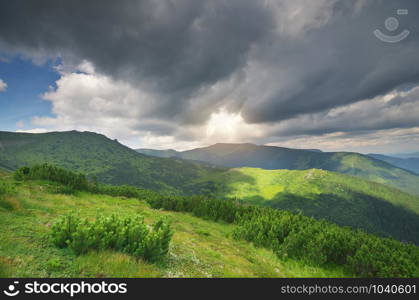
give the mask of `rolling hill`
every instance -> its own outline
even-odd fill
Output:
[[[109,139],[103,135],[91,132],[82,132],[73,131],[69,132],[55,132],[39,134],[0,132],[0,166],[9,170],[13,170],[19,167],[47,162],[73,171],[81,172],[90,176],[95,176],[102,182],[112,184],[125,184],[178,194],[185,193],[190,190],[190,185],[193,180],[206,174],[224,170],[196,163],[178,159],[157,158],[140,154],[114,140]]]
[[[79,174],[56,168],[54,172],[38,173],[36,177],[18,178],[0,170],[0,226],[3,230],[0,236],[0,277],[220,277],[303,277],[307,276],[330,277],[418,277],[419,249],[413,245],[379,237],[333,224],[284,211],[254,206],[233,201],[210,199],[198,196],[188,197],[164,196],[138,189],[136,194],[127,195],[128,188],[106,186],[108,190],[98,190],[96,185],[90,185],[81,189],[68,189]],[[118,248],[114,242],[128,242],[119,236],[103,234],[107,226],[117,230],[130,228],[130,236],[140,238],[134,230],[136,223],[121,223],[122,220],[136,220],[146,226],[145,231],[154,230],[148,224],[167,224],[172,232],[166,252],[151,260],[139,253],[134,253],[127,248]],[[68,230],[79,233],[71,236],[76,243],[57,244]],[[61,173],[60,182],[46,179]],[[70,227],[62,226],[64,220],[78,225]],[[87,231],[92,238],[85,240]],[[76,220],[89,220],[80,224]],[[107,195],[112,190],[113,196]],[[96,225],[90,228],[93,221]]]
[[[264,205],[280,209],[284,209],[294,212],[299,212],[318,219],[325,219],[341,225],[364,229],[369,232],[384,236],[391,236],[401,240],[412,241],[419,245],[419,197],[401,191],[384,185],[368,181],[355,177],[318,169],[302,170],[267,170],[252,168],[237,168],[210,177],[202,178],[202,184],[206,185],[210,183],[215,186],[224,187],[224,189],[218,189],[214,197],[224,197],[237,198],[253,204]]]
[[[419,232],[419,198],[390,187],[352,176],[324,170],[266,170],[251,168],[235,168],[231,169],[215,167],[179,158],[160,158],[141,154],[115,141],[97,133],[72,131],[41,134],[29,134],[0,132],[1,149],[0,154],[0,164],[7,169],[15,169],[19,167],[47,162],[74,171],[85,173],[92,179],[96,176],[100,182],[117,185],[126,184],[153,190],[165,194],[189,195],[202,194],[219,198],[237,198],[252,203],[301,212],[319,219],[323,218],[339,224],[359,228],[385,236],[391,236],[401,240],[407,240],[419,243],[417,232]],[[323,153],[310,151],[316,156]]]
[[[248,167],[260,168],[269,170],[276,169],[304,170],[314,168],[337,172],[344,174],[351,175],[395,187],[409,193],[419,195],[419,176],[410,172],[392,165],[386,162],[362,154],[347,152],[324,152],[308,150],[293,149],[271,146],[262,146],[251,144],[229,144],[219,143],[208,147],[200,148],[187,151],[175,153],[174,157],[208,163],[218,166],[222,166],[231,168]],[[160,151],[156,150],[148,153],[152,155],[167,156],[174,152]]]
[[[354,276],[345,272],[339,267],[331,268],[313,267],[291,259],[281,260],[271,251],[253,246],[249,243],[230,238],[234,225],[217,223],[200,219],[189,214],[162,211],[153,209],[143,200],[82,193],[67,195],[48,192],[48,184],[36,182],[26,182],[16,187],[15,195],[0,200],[0,277],[164,277],[341,277]],[[61,215],[76,211],[81,217],[95,218],[99,211],[104,215],[134,216],[140,214],[144,215],[148,224],[162,217],[170,219],[175,233],[169,255],[163,263],[150,263],[123,253],[107,250],[90,252],[82,255],[76,256],[65,249],[58,249],[49,242],[48,235],[51,226]],[[0,171],[0,182],[11,182],[10,177]],[[13,205],[10,206],[3,205],[2,200]]]
[[[398,167],[416,173],[414,174],[419,174],[419,157],[400,158],[379,154],[369,154],[367,155],[376,159],[381,160]]]

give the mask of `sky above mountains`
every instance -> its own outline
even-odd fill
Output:
[[[415,0],[382,1],[378,0],[228,0],[204,0],[74,1],[53,0],[27,1],[16,0],[0,2],[0,130],[39,132],[57,130],[86,130],[99,132],[133,147],[186,149],[219,142],[250,142],[290,147],[389,153],[415,151],[419,150],[419,2]],[[408,30],[409,36],[396,43],[387,43],[372,34],[376,29],[391,37]]]

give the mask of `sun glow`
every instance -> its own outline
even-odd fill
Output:
[[[206,143],[225,142],[230,142],[234,143],[239,142],[243,142],[243,140],[250,140],[253,138],[257,138],[261,136],[263,131],[260,125],[254,124],[250,124],[246,123],[240,113],[232,113],[228,112],[224,109],[221,109],[216,112],[212,113],[206,125],[206,136],[205,141]]]
[[[207,128],[206,133],[207,137],[230,138],[234,138],[237,134],[241,127],[245,124],[240,114],[235,114],[229,113],[223,110],[219,110],[221,111],[212,114],[207,124]]]

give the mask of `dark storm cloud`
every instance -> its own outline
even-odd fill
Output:
[[[399,92],[395,94],[360,102],[339,108],[329,112],[322,112],[315,114],[303,115],[281,123],[272,130],[268,135],[278,137],[286,137],[302,135],[314,135],[318,136],[335,132],[346,133],[344,137],[353,137],[363,135],[380,130],[393,129],[406,129],[419,127],[419,86],[406,92]]]
[[[353,1],[340,1],[334,6],[330,19],[326,25],[317,30],[311,30],[301,39],[277,39],[264,47],[255,55],[275,70],[271,73],[277,78],[277,90],[268,97],[255,101],[247,101],[244,106],[244,115],[248,121],[256,123],[283,120],[301,114],[317,112],[384,94],[406,83],[417,83],[419,79],[419,31],[418,25],[419,1],[365,1],[365,5],[357,12],[348,8]],[[407,39],[395,44],[383,43],[372,34],[376,28],[390,35],[384,27],[384,21],[388,17],[398,17],[401,29],[397,33],[407,28],[412,32]],[[399,7],[409,9],[409,16],[397,16],[396,11]],[[291,83],[281,84],[289,78],[293,79]]]
[[[93,0],[85,1],[51,0],[25,1],[0,1],[0,52],[21,53],[30,57],[61,57],[65,60],[77,62],[87,60],[93,63],[97,71],[146,89],[158,100],[153,112],[153,118],[169,119],[180,118],[179,123],[202,123],[213,110],[214,103],[219,107],[224,103],[232,110],[241,111],[246,121],[256,123],[283,121],[301,115],[316,113],[383,94],[408,83],[419,83],[419,33],[418,26],[419,4],[418,0],[382,1],[377,0],[363,1],[345,0],[293,1],[217,0],[105,1]],[[409,29],[412,33],[407,39],[397,44],[386,44],[373,36],[373,30],[380,29],[385,32],[384,19],[396,15],[402,29]],[[199,96],[204,98],[209,87],[239,75],[244,79],[231,86],[219,87],[221,98],[209,97],[194,109],[192,101]],[[289,16],[295,11],[285,9],[296,2],[300,7],[301,14],[294,18]],[[171,132],[170,127],[153,125],[149,127],[159,132]],[[409,9],[409,16],[397,16],[395,11],[399,8]],[[307,8],[317,2],[320,7],[313,16]]]
[[[193,92],[203,86],[212,84],[228,76],[242,66],[246,61],[246,54],[251,46],[264,36],[272,25],[270,12],[253,0],[206,1],[186,0],[178,0],[104,1],[100,0],[78,1],[57,0],[25,1],[1,1],[0,6],[0,46],[11,51],[22,51],[29,55],[36,53],[53,56],[61,55],[68,59],[85,59],[92,62],[97,70],[117,78],[127,80],[134,84],[147,83],[147,87],[158,94],[162,93],[172,101],[165,102],[165,108],[173,113],[178,110],[177,106]]]

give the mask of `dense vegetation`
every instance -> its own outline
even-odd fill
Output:
[[[284,258],[288,257],[302,260],[310,264],[325,266],[332,264],[342,265],[358,276],[365,277],[419,277],[419,248],[411,244],[402,243],[392,239],[387,239],[346,228],[324,221],[320,221],[290,212],[240,204],[239,202],[208,199],[201,197],[178,197],[174,196],[155,199],[150,204],[155,208],[162,208],[167,210],[191,212],[196,216],[205,218],[215,221],[223,221],[229,223],[234,223],[238,225],[233,233],[235,238],[242,239],[252,242],[257,246],[268,248],[272,250],[280,257]]]
[[[172,150],[158,150],[142,149],[136,150],[142,153],[162,157],[174,157],[214,164],[214,165],[232,168],[248,167],[272,170],[277,169],[302,170],[311,169],[321,169],[354,176],[395,187],[409,193],[419,195],[419,176],[405,170],[399,168],[387,163],[362,154],[345,152],[323,152],[316,150],[293,149],[271,146],[262,146],[251,144],[231,144],[219,143],[211,146],[180,152],[176,152]]]
[[[160,219],[152,225],[151,230],[144,222],[144,216],[138,215],[133,218],[124,218],[113,215],[109,217],[99,216],[96,220],[92,222],[73,215],[68,215],[59,219],[52,227],[52,231],[51,235],[53,243],[58,247],[62,248],[67,247],[74,251],[78,255],[85,253],[91,250],[103,250],[110,249],[127,253],[132,255],[138,258],[142,258],[148,261],[157,261],[163,257],[168,253],[170,241],[173,234],[168,223]]]
[[[84,190],[88,190],[88,182],[86,177],[84,174],[76,173],[51,165],[45,163],[40,165],[35,165],[31,167],[23,167],[18,169],[14,174],[15,180],[41,179],[48,180],[60,183],[67,185],[70,189]]]
[[[8,199],[7,196],[13,195],[15,192],[15,187],[12,185],[6,182],[0,181],[0,207],[7,210],[13,210],[15,206],[13,202]],[[0,174],[1,176],[1,171]]]
[[[388,238],[381,238],[363,232],[341,227],[326,221],[320,221],[304,216],[286,211],[254,206],[232,200],[210,199],[200,196],[185,197],[177,196],[157,196],[150,193],[150,197],[146,199],[152,207],[179,212],[189,212],[196,216],[214,221],[221,221],[237,225],[233,233],[235,238],[252,242],[257,246],[264,247],[272,250],[281,258],[288,258],[297,259],[316,266],[341,265],[357,276],[368,277],[410,277],[419,276],[419,249],[412,244],[399,242]],[[98,249],[103,242],[94,237],[100,236],[102,230],[96,230],[105,223],[101,218],[98,225],[84,223],[86,228],[80,238],[73,247],[75,251],[82,251],[91,248]],[[58,240],[58,245],[72,245],[71,239],[67,237]],[[92,247],[87,240],[88,230],[92,230]],[[125,195],[126,189],[114,190],[107,188],[115,194],[119,192]],[[64,219],[57,228],[66,228]],[[117,241],[111,238],[108,245],[113,245]],[[70,175],[67,179],[70,185],[74,182]],[[134,190],[129,194],[135,196]],[[80,175],[74,173],[75,178]],[[112,249],[116,246],[108,246]],[[62,242],[67,240],[71,242]]]
[[[325,219],[341,225],[362,229],[368,232],[384,236],[393,237],[400,240],[411,241],[419,245],[419,197],[411,195],[389,187],[350,176],[317,169],[300,171],[296,170],[266,170],[250,168],[240,168],[203,179],[203,183],[211,182],[216,186],[226,185],[230,189],[210,195],[216,198],[236,198],[249,203],[273,207],[279,209],[283,209],[313,217],[317,219]]]
[[[157,158],[140,154],[114,140],[109,139],[102,135],[90,132],[82,132],[72,131],[70,132],[55,132],[43,134],[14,133],[10,132],[0,132],[0,165],[10,170],[15,170],[23,166],[31,166],[46,163],[52,164],[71,171],[83,173],[90,178],[97,177],[99,182],[116,185],[126,184],[138,187],[178,194],[186,194],[192,188],[194,180],[210,173],[216,173],[224,170],[178,159],[179,160]]]
[[[179,158],[162,158],[141,154],[115,141],[97,133],[73,131],[69,132],[55,132],[39,134],[0,132],[0,166],[9,170],[14,170],[20,167],[44,163],[50,163],[77,172],[81,172],[90,177],[97,176],[99,182],[116,185],[126,184],[152,190],[186,195],[213,192],[216,187],[210,182],[197,186],[196,182],[211,175],[216,176],[225,172],[226,168],[220,168],[191,161],[196,160],[223,166],[234,167],[248,166],[269,169],[293,169],[302,170],[313,168],[327,170],[354,176],[395,187],[411,194],[419,194],[419,176],[379,160],[355,153],[324,153],[319,151],[291,149],[267,146],[260,146],[249,144],[217,144],[209,147],[178,153]],[[162,156],[173,156],[174,151],[168,151]],[[147,151],[151,155],[157,151]],[[221,187],[228,190],[228,186]]]
[[[369,154],[369,156],[379,160],[381,160],[398,167],[401,168],[408,170],[415,173],[419,175],[419,157],[409,157],[403,158],[384,155],[378,154]]]
[[[13,188],[13,193],[5,195],[4,199],[13,204],[13,209],[6,209],[0,206],[0,277],[77,277],[203,277],[341,277],[354,276],[337,266],[325,268],[313,266],[291,259],[280,259],[270,250],[256,247],[245,241],[232,238],[232,232],[236,225],[203,220],[188,213],[171,212],[152,209],[145,201],[132,198],[108,196],[84,191],[76,191],[71,194],[58,193],[62,184],[41,180],[14,181],[12,174],[5,174],[0,171],[0,181]],[[138,215],[144,216],[145,224],[152,224],[163,218],[169,220],[174,233],[168,254],[155,262],[150,262],[120,251],[110,250],[97,250],[78,255],[69,249],[56,247],[50,240],[51,228],[60,217],[70,214],[93,221],[100,215],[108,216],[115,215],[121,218],[134,218]]]
[[[221,199],[239,199],[249,203],[273,207],[279,209],[283,209],[296,213],[301,212],[305,215],[320,219],[325,219],[340,225],[349,226],[362,229],[368,232],[405,241],[409,241],[419,244],[419,198],[378,184],[368,182],[357,178],[320,170],[297,171],[281,170],[266,170],[246,168],[242,168],[208,178],[206,182],[212,182],[216,186],[227,184],[232,188],[228,191],[220,189],[219,193],[208,193],[209,197]],[[134,197],[140,199],[152,199],[160,197],[161,193],[154,192],[150,190],[136,188],[128,185],[114,186],[98,183],[95,178],[89,181],[84,175],[65,170],[48,164],[19,168],[15,173],[15,179],[37,179],[50,180],[65,184],[65,186],[52,186],[50,191],[71,194],[77,189],[114,196]],[[198,187],[202,188],[202,184],[198,183]]]
[[[389,187],[354,177],[323,170],[265,170],[250,168],[228,169],[217,168],[180,159],[157,158],[140,154],[114,141],[95,133],[73,131],[42,134],[27,134],[0,132],[0,140],[2,147],[0,154],[0,165],[13,169],[23,166],[31,166],[47,162],[77,173],[85,173],[89,183],[89,191],[114,195],[122,193],[107,185],[126,185],[122,188],[127,197],[138,196],[138,191],[128,186],[143,188],[139,191],[149,198],[152,189],[160,194],[189,195],[206,195],[213,198],[238,198],[253,204],[264,205],[301,213],[319,219],[325,219],[341,225],[364,229],[368,232],[407,241],[419,242],[419,198]],[[391,168],[384,172],[381,162],[350,153],[336,154],[330,157],[331,161],[323,160],[323,164],[317,167],[325,168],[329,166],[346,166],[348,170],[358,165],[364,169],[381,175],[371,179],[379,181],[386,175],[388,180],[397,182],[399,169]],[[249,145],[237,145],[231,150],[232,145],[218,144],[215,154],[219,156],[224,153],[228,159],[233,153],[237,158],[245,157],[247,152],[257,154],[260,150],[276,153],[283,148]],[[54,186],[55,192],[71,194],[74,190],[68,186]],[[322,154],[318,151],[300,150],[312,156]],[[311,163],[304,164],[303,158],[299,163],[299,167],[308,167]],[[263,159],[277,157],[273,156],[259,156]],[[408,185],[419,187],[417,182]],[[409,173],[410,178],[419,178]],[[208,149],[212,152],[215,146]],[[252,152],[255,147],[257,151]]]

